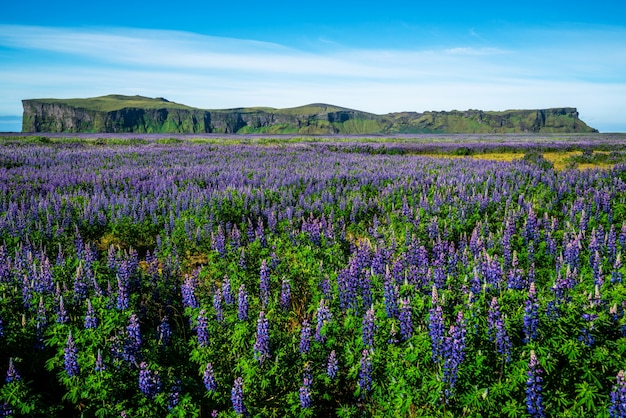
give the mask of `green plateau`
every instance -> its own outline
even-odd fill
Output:
[[[31,99],[23,100],[22,132],[115,133],[198,133],[335,135],[386,134],[454,133],[586,133],[598,132],[579,119],[577,109],[572,107],[526,110],[484,111],[480,110],[452,111],[401,112],[380,115],[333,105],[317,103],[298,107],[279,109],[268,107],[248,107],[228,109],[201,109],[169,101],[163,98],[151,98],[140,96],[108,95],[91,98],[59,99]]]

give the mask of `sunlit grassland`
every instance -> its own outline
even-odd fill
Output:
[[[616,163],[606,161],[606,159],[598,158],[592,159],[588,162],[577,162],[585,155],[580,151],[550,151],[543,153],[544,158],[553,164],[555,169],[560,171],[569,168],[575,168],[580,170],[593,169],[611,169]],[[473,159],[503,162],[511,162],[515,160],[519,160],[523,158],[525,154],[518,152],[487,152],[489,153],[476,154],[468,156],[463,156],[444,153],[432,153],[427,155],[439,158],[469,158]],[[610,152],[602,151],[594,151],[595,156],[608,156]]]

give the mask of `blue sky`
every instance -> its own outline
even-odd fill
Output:
[[[208,109],[248,106],[292,107],[319,101],[371,112],[483,109],[494,110],[577,106],[581,119],[603,132],[626,132],[626,2],[612,0],[592,3],[579,1],[557,2],[536,1],[516,2],[405,1],[368,3],[363,1],[319,2],[200,2],[124,1],[92,2],[35,0],[27,2],[9,1],[0,13],[0,131],[20,130],[21,111],[21,99],[49,97],[90,97],[114,93],[164,98],[181,103]]]

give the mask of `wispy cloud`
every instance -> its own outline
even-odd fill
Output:
[[[4,63],[0,70],[0,114],[19,114],[20,99],[34,97],[85,97],[113,93],[161,96],[190,105],[207,108],[261,105],[280,107],[323,101],[378,113],[405,110],[433,110],[479,108],[491,110],[530,107],[577,106],[584,120],[597,125],[622,120],[626,129],[626,45],[619,39],[626,39],[626,31],[613,28],[595,28],[584,34],[558,30],[548,31],[528,31],[519,34],[515,42],[493,42],[486,46],[486,36],[480,35],[480,44],[452,45],[415,49],[355,49],[331,42],[321,42],[317,48],[298,49],[274,43],[202,35],[184,32],[114,28],[79,29],[0,25],[0,58]]]

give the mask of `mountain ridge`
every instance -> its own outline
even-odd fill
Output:
[[[119,133],[156,133],[301,134],[306,135],[424,133],[547,133],[598,132],[579,119],[577,109],[572,107],[494,111],[470,110],[458,111],[394,112],[381,115],[325,103],[313,103],[301,106],[280,109],[268,107],[246,107],[226,109],[201,109],[170,101],[161,97],[127,96],[115,94],[90,98],[66,99],[23,99],[22,132]]]

